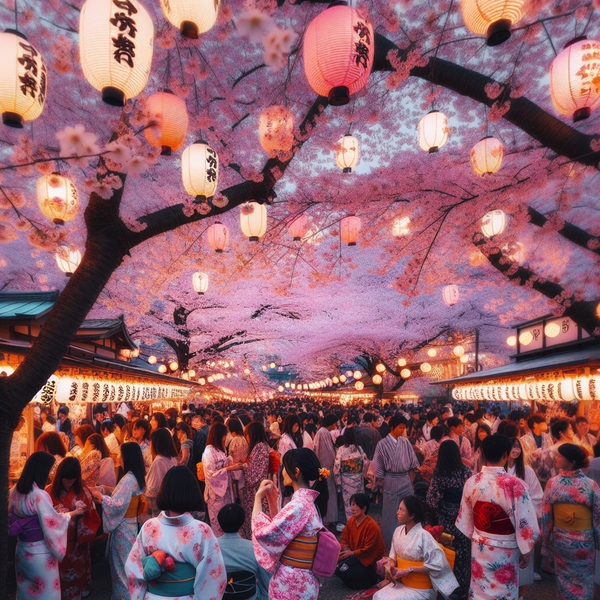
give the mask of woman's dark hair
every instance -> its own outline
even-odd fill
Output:
[[[349,505],[354,501],[357,506],[362,509],[366,507],[365,515],[368,515],[370,506],[370,501],[368,495],[364,493],[354,493],[350,498]]]
[[[326,479],[322,479],[319,472],[321,465],[314,451],[307,448],[300,448],[287,451],[283,458],[283,466],[291,479],[297,480],[295,474],[297,468],[305,483],[307,484],[311,481],[315,482],[311,488],[320,493],[315,502],[321,515],[325,515],[327,511],[327,505],[329,497],[329,493]]]
[[[565,433],[570,426],[572,426],[572,422],[567,419],[559,419],[553,423],[551,427],[552,436],[559,441],[561,433]]]
[[[248,424],[245,429],[245,433],[248,437],[249,450],[249,454],[251,453],[255,446],[262,442],[267,444],[267,439],[266,434],[264,428],[261,423],[255,421]]]
[[[427,422],[431,423],[436,418],[440,418],[440,416],[438,412],[433,410],[428,412],[426,418]]]
[[[354,427],[346,427],[343,437],[343,442],[344,446],[348,447],[353,446],[358,449],[358,444],[355,429]]]
[[[420,498],[414,495],[410,495],[403,498],[401,502],[405,504],[405,507],[408,513],[413,516],[415,523],[420,523],[423,521],[425,513],[424,508],[422,502]]]
[[[177,457],[178,453],[174,444],[171,434],[167,428],[159,428],[153,432],[150,438],[151,450],[154,456]]]
[[[127,422],[124,417],[120,414],[115,414],[112,418],[112,423],[117,426],[121,429],[125,426]]]
[[[217,516],[218,522],[224,533],[237,533],[244,523],[246,517],[244,510],[239,504],[231,503],[221,508]]]
[[[488,412],[486,408],[481,407],[476,410],[474,414],[475,420],[479,420],[484,418],[487,414],[487,412]]]
[[[518,423],[510,420],[505,419],[500,422],[497,428],[497,433],[501,434],[510,439],[512,439],[519,436],[520,430]]]
[[[101,427],[101,432],[102,430],[106,430],[110,433],[109,434],[114,432],[114,425],[112,421],[112,420],[107,419],[102,422]]]
[[[121,445],[120,449],[123,468],[123,475],[130,471],[136,478],[140,491],[144,490],[146,486],[145,477],[145,465],[141,447],[135,442],[128,442]]]
[[[464,466],[461,459],[460,451],[457,444],[454,440],[444,440],[439,447],[437,463],[434,471],[434,475],[440,477],[448,477],[455,473],[463,470]]]
[[[177,466],[168,470],[162,482],[156,498],[157,507],[162,511],[172,511],[178,513],[184,513],[204,510],[204,504],[197,478],[194,475],[187,467],[181,466]]]
[[[186,435],[188,439],[192,439],[192,434],[190,426],[184,422],[178,422],[175,428],[176,431],[183,431]]]
[[[88,440],[92,446],[92,447],[101,452],[102,459],[111,457],[111,454],[103,438],[100,434],[95,433],[89,436]]]
[[[46,452],[38,451],[32,454],[27,460],[16,486],[18,492],[23,495],[29,494],[32,491],[34,482],[40,490],[44,490],[47,484],[49,474],[54,464],[55,460],[53,456]]]
[[[574,463],[575,469],[587,468],[589,465],[588,454],[585,449],[578,445],[569,443],[565,443],[558,447],[558,453],[568,460]]]
[[[321,423],[322,427],[327,428],[338,423],[338,419],[337,415],[333,414],[326,414]]]
[[[234,433],[238,435],[243,435],[243,429],[242,425],[240,421],[237,417],[233,417],[227,420],[227,427],[229,432]]]
[[[538,413],[534,413],[527,418],[527,425],[530,430],[534,430],[533,429],[534,424],[539,424],[543,422],[546,422],[546,419],[543,414]]]
[[[145,434],[144,432],[143,440],[149,440],[150,434],[150,430],[151,428],[149,423],[145,419],[141,419],[141,418],[136,420],[133,424],[132,430],[133,432],[133,428],[140,428],[144,429]]]
[[[62,479],[75,479],[72,488],[78,496],[82,492],[81,467],[79,460],[73,457],[68,457],[63,459],[58,467],[53,481],[51,490],[52,494],[55,498],[60,498],[61,491],[63,490]]]
[[[152,415],[150,421],[153,417],[156,420],[157,424],[157,428],[167,428],[167,421],[165,415],[161,412],[154,412]]]
[[[516,442],[518,444],[521,450],[519,457],[515,459],[515,464],[514,462],[515,470],[515,476],[525,481],[525,472],[524,455],[522,445],[518,437],[514,437],[510,440],[511,448],[511,452]],[[507,464],[505,468],[509,465],[507,460]]]
[[[282,434],[287,434],[291,437],[295,444],[298,449],[303,447],[302,424],[300,420],[297,416],[292,414],[288,414],[285,418],[282,425]],[[293,426],[297,424],[299,427],[297,433],[293,433]]]
[[[508,438],[500,434],[494,434],[494,435],[486,437],[481,443],[482,452],[488,464],[493,463],[497,463],[502,460],[502,459],[505,454],[509,454],[512,447]]]
[[[481,444],[481,440],[479,438],[479,434],[480,430],[483,430],[487,432],[488,436],[492,436],[492,432],[489,426],[484,424],[479,424],[476,430],[474,446],[474,451],[475,451],[480,448]]]
[[[440,425],[435,425],[437,426],[432,427],[430,431],[430,438],[438,442],[443,438],[444,434],[444,426]]]
[[[73,430],[73,435],[80,438],[83,444],[85,444],[90,436],[96,433],[95,428],[91,425],[82,425]]]
[[[206,446],[210,445],[223,452],[225,452],[225,448],[223,446],[223,438],[227,436],[228,430],[224,423],[218,422],[213,422],[209,429],[208,438],[207,436]]]
[[[53,455],[59,455],[64,458],[67,452],[59,434],[56,432],[44,432],[37,440],[35,444],[35,451],[43,451]]]

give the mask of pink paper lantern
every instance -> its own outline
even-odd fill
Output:
[[[459,291],[457,285],[448,285],[443,288],[443,298],[445,302],[448,306],[454,306],[458,302],[459,298]]]
[[[306,234],[309,228],[308,218],[303,214],[294,220],[290,225],[288,230],[294,241],[300,241]]]
[[[350,216],[342,219],[340,224],[341,240],[349,246],[355,246],[358,239],[361,226],[361,219],[355,216]]]
[[[227,227],[220,222],[216,222],[207,229],[206,234],[208,244],[218,253],[222,253],[227,246],[229,241],[229,233]]]

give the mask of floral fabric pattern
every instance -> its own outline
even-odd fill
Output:
[[[246,519],[240,533],[245,539],[252,540],[251,521],[254,499],[261,482],[268,478],[269,451],[270,451],[268,444],[261,442],[252,449],[247,462],[248,466],[245,471],[246,491],[242,499],[242,507],[244,508]],[[263,511],[267,511],[267,501],[263,497]]]
[[[207,446],[204,451],[202,459],[205,476],[205,499],[209,513],[211,527],[217,537],[223,536],[223,532],[218,522],[217,516],[220,509],[224,506],[232,501],[231,497],[229,473],[225,468],[233,463],[232,459],[226,456],[225,453],[212,446]]]
[[[351,518],[350,505],[350,498],[354,493],[364,492],[364,472],[366,461],[366,457],[363,451],[360,447],[350,446],[343,446],[337,449],[334,465],[334,473],[336,485],[341,486],[345,512],[347,521]]]

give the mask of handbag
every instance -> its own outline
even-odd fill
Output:
[[[205,476],[204,469],[202,461],[201,461],[196,465],[197,469],[197,477],[199,481],[205,481]]]
[[[317,533],[317,547],[312,567],[312,571],[315,576],[330,578],[334,575],[338,563],[341,547],[335,535],[324,527]]]

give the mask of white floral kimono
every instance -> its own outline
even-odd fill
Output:
[[[390,583],[374,594],[373,600],[435,600],[438,591],[446,598],[458,587],[458,583],[446,558],[444,552],[432,536],[418,522],[407,534],[405,525],[400,526],[394,531],[389,557],[396,563],[398,557],[408,561],[423,562],[428,571],[432,585],[432,589],[417,589],[408,587],[400,583],[395,584]]]
[[[205,477],[205,499],[209,513],[210,521],[212,529],[217,537],[223,536],[223,532],[218,522],[217,516],[220,509],[227,504],[232,502],[231,497],[229,472],[225,468],[233,463],[231,457],[227,457],[223,452],[211,445],[206,447],[203,454],[202,459]]]
[[[131,550],[125,566],[131,600],[165,600],[170,597],[154,594],[148,589],[147,582],[143,577],[142,557],[149,556],[157,550],[161,550],[174,559],[176,563],[187,563],[195,567],[196,571],[193,587],[194,591],[193,595],[179,596],[178,600],[221,600],[226,587],[227,580],[224,562],[215,536],[208,524],[195,520],[188,512],[171,518],[163,510],[157,518],[150,519],[143,525]]]
[[[26,543],[21,541],[17,543],[15,560],[17,584],[18,588],[17,598],[21,599],[60,600],[61,596],[61,590],[59,574],[59,561],[63,559],[66,552],[68,524],[71,518],[69,514],[56,513],[50,495],[44,490],[40,490],[34,482],[33,488],[29,494],[23,495],[18,492],[15,485],[11,490],[9,498],[9,510],[13,512],[16,517],[31,517],[37,514],[44,539],[39,541]]]

